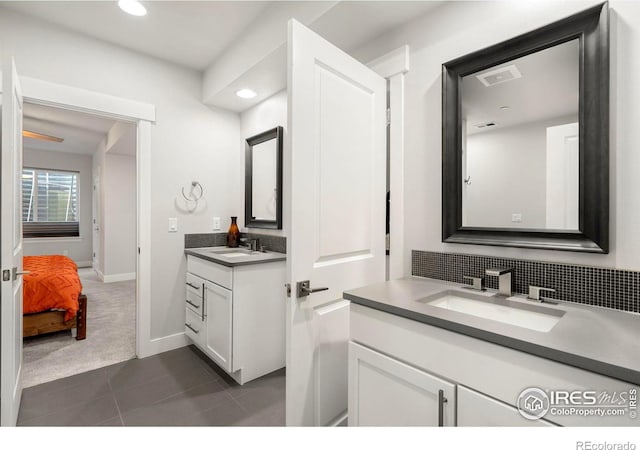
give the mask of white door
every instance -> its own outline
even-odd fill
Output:
[[[287,425],[332,425],[345,419],[347,406],[348,302],[342,299],[343,291],[385,280],[385,166],[386,162],[385,131],[386,81],[374,72],[294,20],[290,20],[288,33],[288,128],[285,152],[285,209],[288,213],[287,281],[292,287],[287,310],[287,352],[286,411]],[[309,280],[311,289],[326,286],[327,290],[306,295],[297,292],[297,283]]]
[[[22,242],[22,219],[21,190],[22,155],[22,96],[14,63],[3,64],[2,97],[1,178],[0,210],[2,219],[0,225],[0,253],[2,276],[0,320],[0,421],[2,426],[12,426],[16,424],[22,390],[21,374],[22,362]]]
[[[355,343],[351,342],[349,350],[349,426],[455,426],[456,388],[454,384],[395,359]]]
[[[547,141],[546,214],[546,229],[560,229],[577,230],[579,226],[579,126],[577,122],[547,128]]]

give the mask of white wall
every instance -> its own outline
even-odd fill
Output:
[[[467,135],[466,150],[467,171],[466,175],[471,177],[469,185],[464,185],[465,193],[463,208],[463,225],[477,227],[546,228],[547,127],[574,122],[578,119],[564,117],[554,119],[479,132]],[[522,222],[512,222],[513,213],[521,214]]]
[[[282,126],[285,134],[287,127],[287,91],[283,90],[251,108],[241,113],[240,117],[241,137],[240,153],[241,157],[242,177],[240,187],[240,196],[239,201],[242,206],[242,210],[239,214],[238,221],[239,226],[244,227],[244,171],[245,149],[245,140],[250,137],[278,126]],[[244,228],[243,231],[282,236],[286,236],[286,221],[284,221],[282,230],[273,230],[254,228]],[[283,219],[287,213],[283,210]],[[287,185],[283,180],[283,186]]]
[[[637,206],[640,183],[637,170],[640,165],[640,154],[637,150],[638,128],[640,121],[640,57],[640,3],[611,0],[611,180],[611,252],[607,255],[483,246],[446,244],[441,242],[441,65],[450,60],[516,36],[572,14],[599,2],[451,2],[434,10],[431,15],[422,17],[371,42],[354,54],[362,61],[369,61],[404,44],[410,45],[411,69],[406,76],[405,145],[405,208],[408,213],[405,222],[406,250],[405,273],[410,274],[410,253],[411,249],[493,255],[614,267],[640,270],[640,239],[636,238],[640,225],[640,210]]]
[[[154,339],[184,332],[184,285],[186,262],[184,254],[184,233],[211,231],[211,216],[227,217],[237,210],[236,193],[230,192],[243,174],[238,171],[239,118],[236,114],[209,108],[201,103],[201,74],[160,60],[70,32],[44,22],[0,8],[0,43],[3,53],[13,53],[20,74],[49,81],[154,104],[158,119],[151,132],[151,260],[156,262],[151,271],[151,334]],[[204,187],[205,196],[197,212],[189,213],[178,209],[177,197],[182,186],[187,186],[191,180],[198,180]],[[179,232],[167,233],[168,217],[178,217]]]
[[[24,167],[64,170],[79,172],[78,181],[79,188],[80,238],[42,238],[24,239],[24,255],[59,254],[66,254],[80,266],[90,266],[92,257],[92,230],[91,226],[92,212],[92,156],[50,151],[46,151],[24,148],[23,161]]]
[[[135,156],[115,154],[109,151],[119,141],[111,138],[109,134],[100,145],[93,158],[93,180],[98,174],[99,180],[99,229],[97,255],[97,269],[104,281],[121,281],[125,279],[133,279],[136,271],[137,227],[137,189],[136,160]],[[112,130],[122,130],[121,124],[116,124]],[[129,143],[133,148],[135,154],[135,141]]]
[[[103,173],[104,205],[103,225],[105,229],[105,268],[104,275],[127,275],[136,271],[136,179],[136,161],[134,157],[123,155],[114,155],[107,153],[105,161],[105,169]]]
[[[135,279],[137,240],[137,186],[136,163],[136,155],[135,126],[117,121],[100,144],[93,157],[93,180],[99,179],[97,204],[100,210],[98,215],[99,227],[96,252],[96,269],[104,282]],[[123,154],[115,153],[116,149]]]

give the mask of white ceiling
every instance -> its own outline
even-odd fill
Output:
[[[148,12],[145,17],[135,17],[122,12],[114,1],[1,1],[0,5],[19,12],[45,20],[86,35],[198,70],[203,70],[232,42],[239,37],[253,20],[257,19],[264,10],[274,2],[262,1],[142,1]]]
[[[349,52],[371,40],[446,3],[441,1],[259,1],[142,1],[148,11],[147,17],[130,16],[119,9],[116,1],[80,1],[0,1],[0,6],[56,24],[69,30],[172,62],[199,71],[221,70],[234,73],[210,95],[203,98],[205,103],[238,112],[243,111],[286,87],[286,32],[288,18],[295,17],[335,45]],[[253,100],[239,99],[234,92],[241,87],[249,87],[259,93]],[[229,66],[230,61],[251,62],[239,68]],[[256,49],[270,39],[267,52]],[[247,48],[242,48],[242,43],[251,42],[255,43]],[[208,88],[205,73],[204,90]]]
[[[0,1],[0,6],[56,24],[76,32],[201,71],[209,66],[238,39],[251,32],[252,25],[257,25],[268,9],[287,5],[290,11],[303,11],[306,4],[310,9],[315,2],[303,1],[142,1],[149,13],[143,17],[134,17],[122,12],[115,1]],[[441,4],[437,1],[352,1],[338,2],[328,1],[327,5],[338,4],[313,24],[312,28],[337,45],[348,51],[402,23],[412,19]],[[286,22],[274,25],[286,27]]]
[[[40,150],[92,155],[96,150],[100,142],[116,122],[112,120],[93,115],[46,106],[24,103],[24,114],[23,129],[62,138],[65,140],[59,143],[39,140],[25,137],[23,143],[25,148]]]
[[[444,3],[440,1],[343,1],[336,4],[310,23],[305,23],[308,27],[344,51],[350,52],[393,29],[433,10]],[[205,96],[204,101],[209,104],[236,112],[242,112],[278,92],[286,87],[287,72],[286,33],[281,33],[280,42],[273,42],[276,49],[267,55],[256,55],[253,67],[245,70],[220,90],[209,96]],[[247,87],[257,92],[258,96],[253,99],[240,99],[235,94],[236,90]],[[271,26],[286,30],[288,17],[281,17],[282,21],[274,21]],[[236,49],[232,47],[228,51],[237,50],[239,53],[247,49]]]
[[[462,117],[467,120],[467,134],[473,134],[479,132],[489,131],[525,123],[531,123],[554,118],[578,115],[579,81],[579,43],[577,39],[496,66],[476,73],[480,74],[514,64],[522,74],[520,78],[486,87],[472,74],[464,77],[462,83]],[[495,122],[495,126],[477,129],[477,123]],[[507,105],[509,109],[500,109]]]

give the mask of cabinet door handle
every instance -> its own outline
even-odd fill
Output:
[[[192,327],[189,323],[185,323],[185,326],[195,333],[196,334],[200,333],[198,332],[200,331]]]
[[[197,290],[200,290],[200,286],[193,284],[189,282],[186,282],[186,286],[187,285]]]
[[[204,282],[202,285],[202,294],[201,292],[202,304],[201,316],[203,323],[205,319],[205,294],[206,286]]]
[[[186,303],[187,303],[192,306],[196,308],[197,309],[201,308],[200,307],[200,305],[198,305],[192,302],[187,299],[186,298]]]
[[[438,392],[438,426],[443,428],[444,424],[444,404],[448,401],[446,397],[444,397],[444,392],[441,388]]]

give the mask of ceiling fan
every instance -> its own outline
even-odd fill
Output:
[[[65,140],[62,138],[58,137],[44,134],[26,130],[23,130],[22,134],[24,138],[25,137],[41,140],[55,142],[62,142]]]

